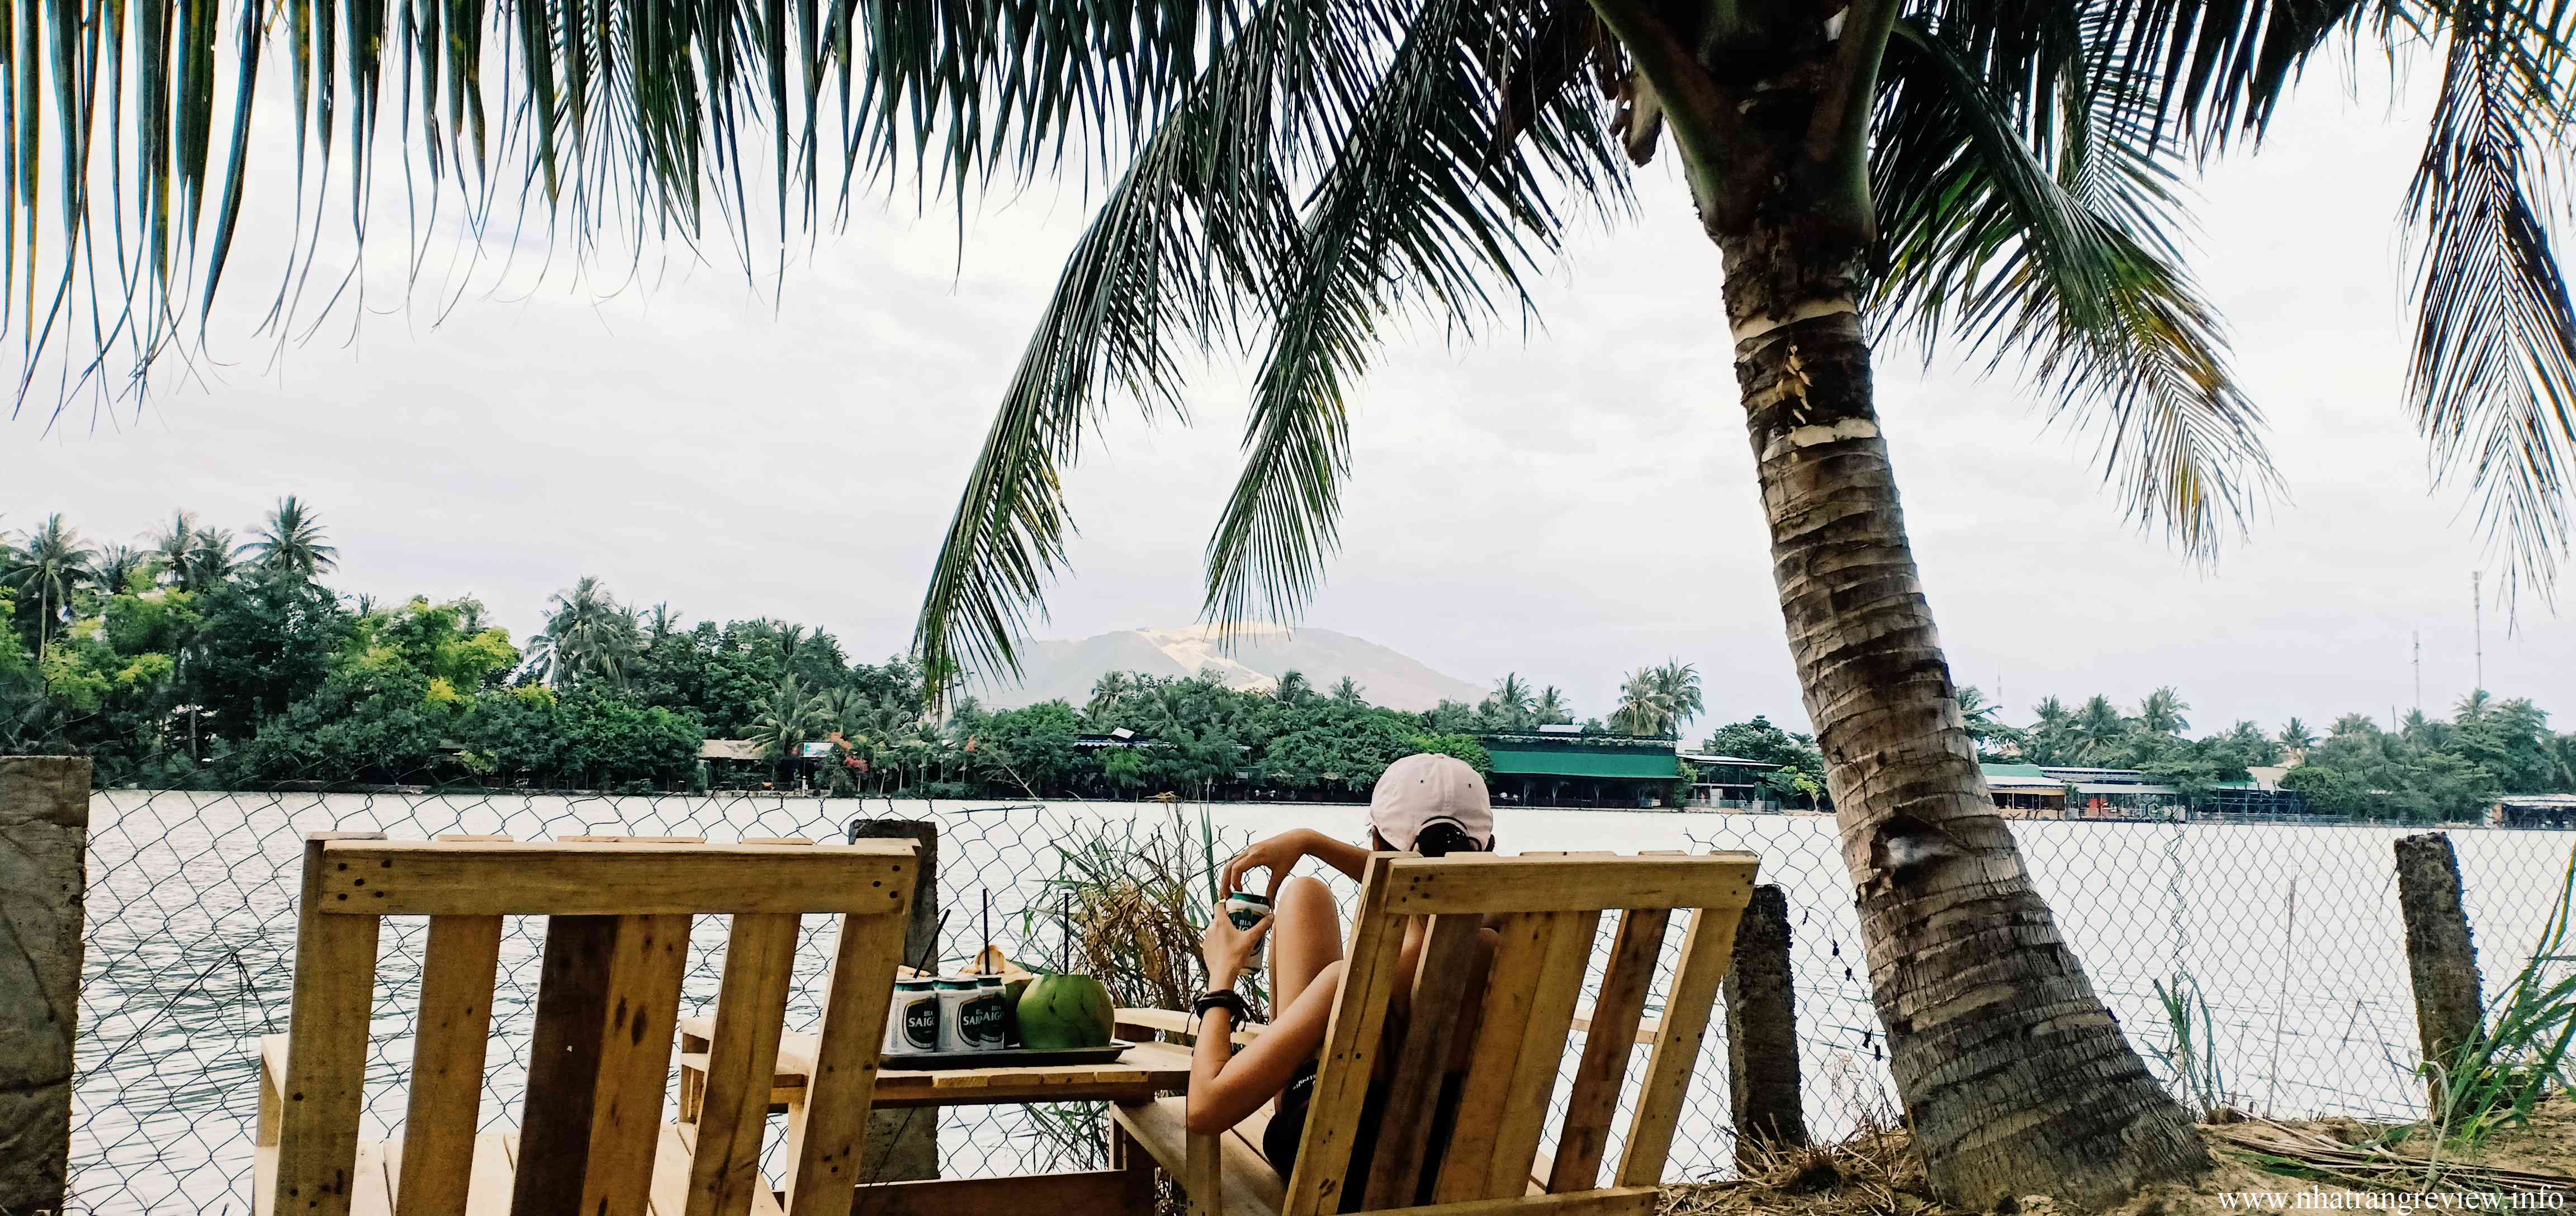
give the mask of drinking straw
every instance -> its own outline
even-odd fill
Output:
[[[1060,917],[1063,928],[1059,973],[1069,973],[1072,929],[1070,917],[1070,895],[1069,891],[1060,897]]]
[[[930,939],[925,945],[924,957],[913,965],[916,971],[929,970],[935,977],[938,952],[938,945],[943,936],[949,913],[944,910]],[[925,969],[924,963],[932,964]]]
[[[990,893],[988,887],[982,890],[982,930],[983,948],[977,956],[977,974],[992,974],[989,970],[989,958],[992,947],[992,940],[990,930]]]

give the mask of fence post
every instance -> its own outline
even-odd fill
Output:
[[[2429,833],[2399,838],[2394,845],[2401,908],[2423,1060],[2447,1065],[2458,1047],[2477,1033],[2482,1011],[2481,983],[2472,932],[2462,903],[2462,885],[2455,852],[2446,833]]]
[[[872,1113],[863,1158],[863,1179],[882,1182],[931,1180],[940,1177],[937,1108],[878,1111]],[[905,954],[907,964],[929,957],[936,971],[937,931],[939,922],[938,825],[928,820],[862,819],[850,823],[848,840],[895,839],[914,841],[918,847],[915,890],[907,924]]]
[[[58,1212],[68,1205],[69,1140],[78,988],[83,960],[83,917],[91,761],[75,757],[0,757],[0,920],[11,929],[11,940],[0,952],[0,1213]]]
[[[1795,1022],[1787,903],[1781,886],[1757,885],[1739,919],[1730,968],[1721,985],[1728,1035],[1731,1102],[1739,1169],[1755,1163],[1761,1144],[1804,1145],[1809,1139],[1803,1117],[1798,1039]]]

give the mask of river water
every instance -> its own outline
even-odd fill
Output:
[[[88,952],[81,1006],[73,1177],[76,1210],[246,1212],[257,1036],[285,1030],[300,838],[315,830],[380,830],[396,838],[503,831],[524,839],[594,833],[840,837],[851,818],[926,818],[939,822],[942,902],[955,912],[943,948],[953,960],[975,949],[980,900],[992,898],[995,940],[1016,957],[1048,958],[1059,942],[1048,916],[1060,845],[1156,831],[1198,839],[1203,818],[1224,848],[1295,825],[1360,839],[1362,808],[1347,805],[1058,803],[1015,806],[734,796],[345,795],[114,791],[93,798]],[[2182,980],[2204,1005],[2223,1097],[2261,1112],[2403,1118],[2415,1111],[2414,1037],[2390,847],[2402,829],[2350,826],[2022,822],[2014,825],[2037,882],[2105,999],[2161,1077],[2175,1038],[2156,986]],[[1790,815],[1510,809],[1499,824],[1502,850],[1749,848],[1790,900],[1808,1120],[1826,1136],[1893,1105],[1848,887],[1830,818]],[[2556,901],[2576,835],[2468,829],[2454,834],[2490,994],[2524,960]],[[963,1107],[942,1115],[942,1168],[951,1176],[1026,1172],[1080,1161],[1082,1112]],[[398,1132],[422,930],[417,922],[389,924],[382,955],[366,1133]],[[494,1001],[497,1049],[483,1107],[487,1127],[516,1122],[541,925],[513,920]],[[1714,1034],[1672,1160],[1674,1178],[1719,1172],[1730,1159],[1721,1035]],[[712,1003],[721,922],[703,918],[684,1013]],[[810,929],[790,1020],[809,1019],[825,943]]]

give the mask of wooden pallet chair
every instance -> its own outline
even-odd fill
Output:
[[[1460,855],[1439,859],[1381,853],[1366,868],[1341,988],[1331,1015],[1294,1175],[1283,1182],[1260,1152],[1258,1128],[1205,1137],[1187,1133],[1185,1098],[1117,1108],[1113,1117],[1182,1185],[1194,1216],[1315,1216],[1346,1211],[1405,1212],[1417,1216],[1637,1216],[1650,1213],[1756,870],[1754,855]],[[1500,933],[1462,1079],[1442,1111],[1445,1065],[1453,1059],[1480,930],[1490,924]],[[1605,1184],[1600,1176],[1621,1088],[1638,1044],[1651,1043],[1642,1089],[1615,1170]],[[1661,949],[1676,911],[1691,913],[1661,1020],[1643,1018]],[[1539,1155],[1549,1107],[1570,1040],[1580,1026],[1586,1037],[1552,1159]],[[1607,970],[1587,1019],[1577,1017],[1601,917],[1620,913]],[[1374,1130],[1360,1126],[1380,1057],[1396,1051]],[[1415,974],[1400,974],[1400,957],[1409,919],[1429,917]],[[1401,1044],[1388,1037],[1390,1003],[1405,984],[1416,986]],[[1376,1139],[1369,1177],[1349,1177],[1353,1145],[1369,1129]],[[1130,1014],[1127,1024],[1153,1030],[1155,1018]],[[1432,1143],[1434,1125],[1449,1129],[1444,1144]]]
[[[501,837],[413,842],[325,832],[306,843],[289,1033],[262,1041],[255,1181],[258,1216],[499,1216],[742,1216],[749,1212],[844,1216],[852,1210],[894,971],[899,962],[916,868],[911,841],[824,846],[778,843],[513,842]],[[404,1135],[378,1144],[359,1140],[380,928],[387,916],[428,917]],[[804,1113],[787,1146],[784,1206],[758,1168],[776,1055],[804,916],[838,916],[837,953]],[[504,916],[547,916],[524,1103],[516,1132],[477,1133]],[[694,916],[730,917],[704,1085],[693,1125],[664,1124],[664,1099]]]

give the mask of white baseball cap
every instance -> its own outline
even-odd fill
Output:
[[[1481,846],[1489,848],[1494,834],[1490,798],[1485,782],[1472,766],[1452,756],[1419,752],[1392,762],[1374,785],[1367,820],[1389,847],[1399,851],[1412,851],[1422,831],[1436,822],[1454,823]]]

